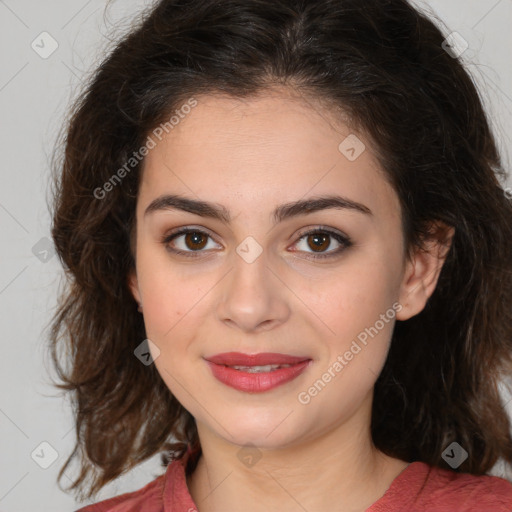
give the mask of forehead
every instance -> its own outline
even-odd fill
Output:
[[[272,92],[247,99],[240,99],[220,95],[196,96],[197,104],[158,140],[145,159],[140,192],[141,202],[146,204],[160,194],[173,193],[214,201],[228,206],[236,203],[238,211],[243,205],[247,210],[270,209],[284,202],[297,200],[305,196],[337,193],[359,202],[366,202],[371,209],[386,214],[397,215],[398,199],[373,154],[368,140],[354,133],[348,125],[318,103],[284,91]],[[354,160],[354,153],[346,152],[347,147],[356,151]]]

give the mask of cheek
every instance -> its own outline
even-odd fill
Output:
[[[342,410],[344,415],[350,415],[372,390],[386,360],[395,319],[396,313],[392,306],[395,301],[392,284],[385,279],[378,279],[380,272],[368,273],[353,271],[331,284],[323,299],[318,299],[312,308],[332,332],[323,338],[323,350],[320,349],[317,369],[303,388],[298,400],[302,405],[305,400],[312,404],[319,416],[323,416],[331,421],[338,421]],[[328,406],[336,403],[336,407]]]
[[[331,279],[322,286],[323,293],[312,293],[313,288],[304,289],[304,295],[309,294],[309,307],[327,328],[324,347],[326,353],[322,355],[322,368],[318,367],[320,375],[329,370],[337,375],[344,375],[343,379],[335,379],[343,388],[348,380],[351,386],[361,384],[363,389],[374,382],[386,359],[396,315],[393,305],[397,301],[398,291],[395,266],[383,255],[375,254],[368,258],[362,257],[354,258],[346,267],[336,274],[336,280]],[[342,366],[341,371],[339,365],[334,368],[330,367],[337,360]]]
[[[187,286],[183,279],[173,271],[168,261],[165,260],[165,253],[162,257],[159,251],[142,248],[137,256],[137,272],[139,288],[142,296],[144,320],[148,337],[159,344],[169,335],[175,325],[183,316],[188,309],[187,304],[193,301],[193,287]]]
[[[137,269],[139,284],[143,299],[143,314],[147,337],[159,347],[162,356],[166,359],[170,358],[170,354],[182,353],[181,359],[191,356],[184,353],[189,350],[195,339],[205,324],[205,317],[211,309],[211,292],[219,278],[213,272],[205,273],[198,273],[193,266],[171,264],[165,255],[153,250],[141,251]],[[177,360],[173,356],[172,361]]]
[[[346,334],[357,334],[354,330],[360,330],[372,325],[390,308],[398,296],[398,287],[391,268],[385,266],[375,260],[371,265],[352,265],[336,273],[335,278],[324,281],[315,283],[317,288],[307,286],[302,293],[307,299],[308,305],[331,330],[337,336],[345,337]]]

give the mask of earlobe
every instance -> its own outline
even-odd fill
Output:
[[[429,237],[423,249],[417,248],[411,261],[407,262],[400,293],[399,302],[403,306],[396,316],[397,320],[406,320],[421,312],[424,308],[428,300],[435,290],[441,270],[450,248],[455,231],[454,228],[443,223],[437,222],[431,226]]]

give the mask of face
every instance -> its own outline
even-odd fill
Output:
[[[147,336],[158,350],[153,350],[156,367],[169,389],[204,429],[238,446],[251,443],[264,448],[292,445],[334,429],[368,411],[374,384],[385,361],[395,320],[411,316],[423,308],[425,297],[417,295],[418,269],[405,261],[399,201],[371,153],[370,143],[361,136],[355,144],[350,127],[328,121],[328,113],[282,91],[243,101],[221,96],[198,97],[196,106],[146,155],[136,210],[136,271],[129,280],[134,297],[142,304]],[[299,201],[311,201],[327,197],[321,202],[292,206]],[[190,202],[176,203],[176,196]],[[201,207],[196,202],[207,202],[209,207]]]

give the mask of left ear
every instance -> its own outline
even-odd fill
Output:
[[[138,279],[136,273],[137,272],[133,269],[129,271],[127,278],[127,282],[132,295],[138,304],[140,305],[142,301],[140,291],[138,285]]]
[[[428,238],[424,241],[424,249],[416,248],[411,261],[407,261],[406,268],[400,290],[399,301],[403,308],[396,314],[396,320],[406,320],[421,312],[435,289],[443,265],[450,248],[455,229],[441,222],[436,221],[430,226]]]

